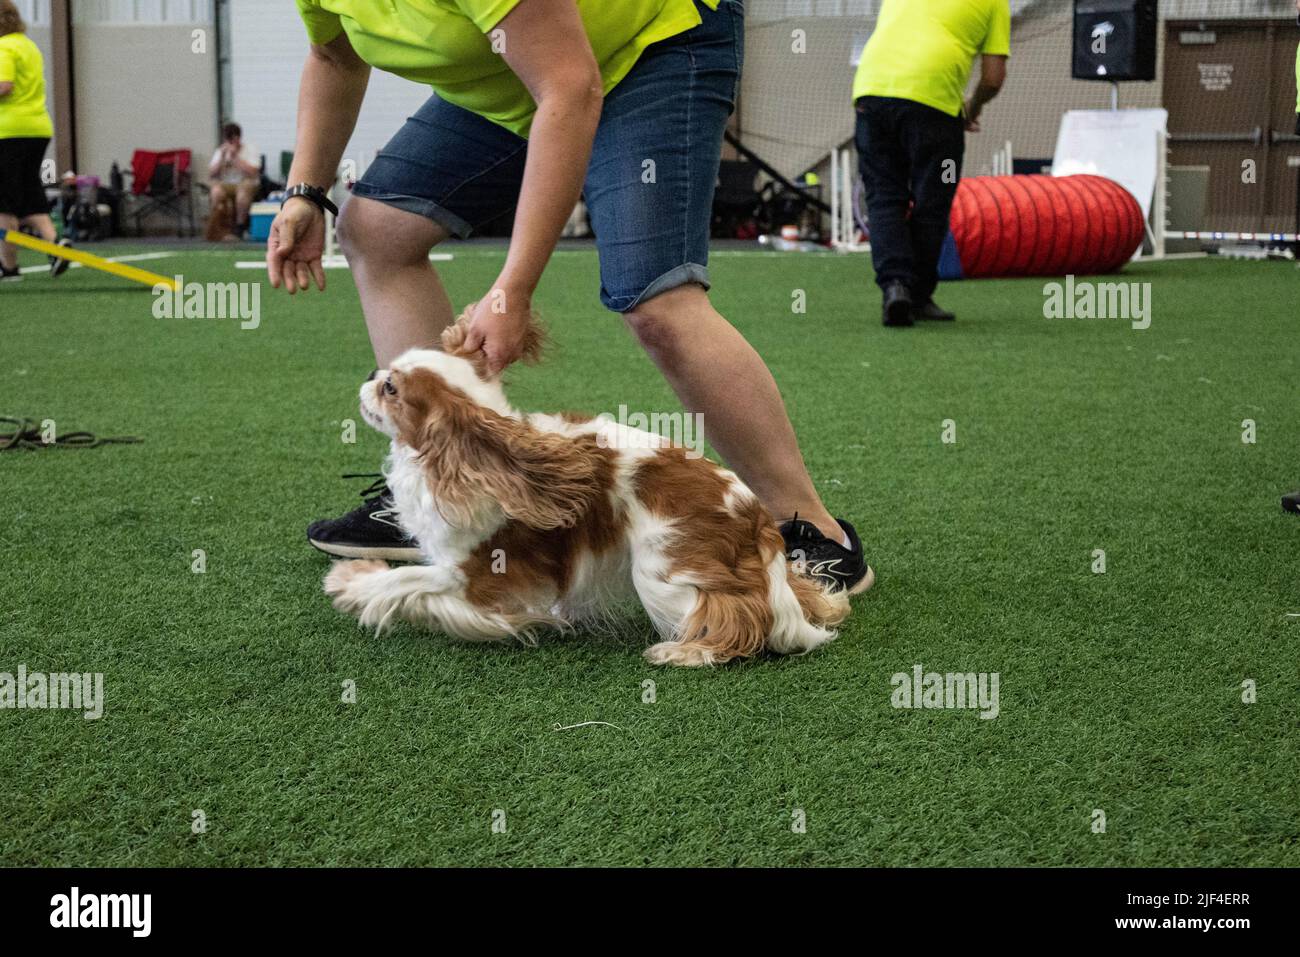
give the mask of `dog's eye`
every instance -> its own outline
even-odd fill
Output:
[[[394,396],[398,393],[392,382],[391,379],[386,379],[383,384],[383,392],[388,395]]]

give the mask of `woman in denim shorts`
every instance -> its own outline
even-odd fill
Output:
[[[580,194],[586,199],[599,253],[602,302],[624,320],[690,412],[702,413],[712,444],[773,514],[809,571],[856,593],[873,579],[852,526],[829,515],[813,488],[775,382],[759,355],[710,304],[707,263],[711,210],[724,130],[738,91],[743,49],[742,0],[306,0],[296,0],[312,44],[300,90],[297,149],[290,175],[290,196],[273,225],[267,254],[271,282],[292,292],[325,283],[320,261],[325,232],[321,192],[333,183],[373,66],[431,86],[435,93],[395,135],[360,179],[338,221],[338,236],[356,281],[377,362],[382,368],[407,348],[434,346],[455,313],[427,254],[446,237],[467,237],[484,224],[514,209],[512,240],[503,270],[475,310],[468,342],[481,348],[494,372],[518,358],[533,292]],[[384,489],[346,517],[313,523],[307,536],[314,546],[337,555],[417,558],[418,552],[392,522]]]

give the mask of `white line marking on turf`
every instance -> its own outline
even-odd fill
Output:
[[[104,257],[106,262],[126,263],[153,260],[176,256],[176,252],[167,251],[127,255],[115,257]],[[23,274],[41,272],[48,272],[52,267],[48,264],[43,265],[23,267],[19,271]],[[70,264],[70,268],[83,268],[81,263],[74,262]]]
[[[557,732],[595,725],[600,725],[613,727],[619,730],[623,730],[622,728],[609,722],[599,721],[587,721],[576,724],[567,726],[563,726],[557,721],[553,726],[553,731]]]
[[[348,263],[341,257],[334,259],[322,261],[322,269],[349,269]],[[237,269],[251,269],[266,268],[266,260],[256,261],[238,261],[234,264]],[[451,261],[455,257],[450,253],[431,253],[428,257],[430,261]]]
[[[106,258],[108,262],[125,262],[144,261],[172,257],[180,254],[175,251],[163,251],[138,254]]]

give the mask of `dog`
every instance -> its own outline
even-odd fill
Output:
[[[469,640],[519,639],[532,644],[541,630],[570,631],[607,620],[631,597],[639,598],[660,639],[643,653],[652,664],[708,667],[766,652],[804,654],[832,640],[850,601],[787,563],[782,536],[771,516],[735,474],[660,437],[601,417],[519,412],[507,401],[499,376],[487,375],[484,355],[464,349],[470,311],[442,333],[443,351],[411,349],[361,385],[360,404],[363,420],[392,440],[385,469],[398,521],[419,546],[424,563],[397,567],[367,559],[334,562],[323,583],[336,609],[381,632],[399,619]],[[535,322],[527,329],[522,358],[536,363],[543,336]]]
[[[236,209],[235,197],[223,190],[213,190],[214,197],[205,229],[205,239],[210,242],[224,241],[234,238]]]

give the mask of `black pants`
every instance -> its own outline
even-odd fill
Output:
[[[959,179],[964,152],[964,121],[927,106],[906,99],[866,96],[858,99],[855,142],[867,201],[871,245],[877,283],[883,288],[892,281],[908,285],[917,304],[931,298],[938,281],[938,264]]]
[[[0,212],[23,218],[31,215],[50,212],[41,177],[41,166],[50,138],[21,138],[0,138]]]

